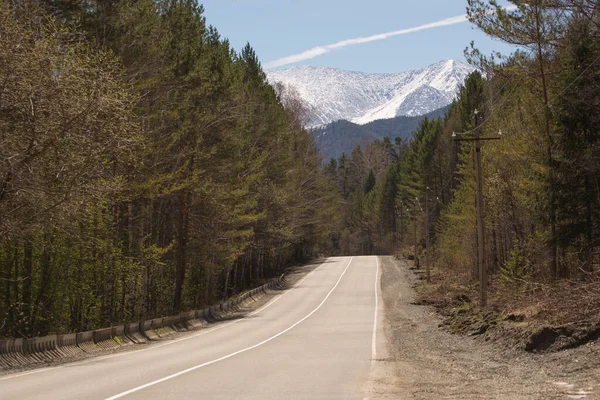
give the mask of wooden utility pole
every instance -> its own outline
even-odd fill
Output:
[[[487,288],[488,284],[487,269],[485,261],[484,219],[483,189],[482,191],[483,182],[481,162],[481,149],[482,141],[493,140],[499,140],[501,137],[490,137],[482,138],[480,135],[480,127],[478,123],[479,112],[475,109],[475,121],[474,138],[456,139],[454,141],[475,141],[475,159],[476,181],[476,197],[477,219],[477,223],[478,255],[477,259],[478,263],[478,270],[480,286],[480,302],[481,306],[487,306]],[[453,138],[461,134],[453,133]]]
[[[478,255],[478,267],[480,286],[480,301],[482,306],[487,305],[487,270],[485,260],[484,222],[483,209],[482,177],[481,158],[481,145],[480,130],[478,126],[475,130],[475,159],[476,178],[477,218]]]
[[[396,218],[395,224],[394,226],[396,238],[396,245],[399,252],[404,239],[404,222],[403,207],[400,207],[399,212],[398,211],[398,207],[394,207]],[[399,230],[398,228],[398,221],[400,225]]]
[[[427,282],[430,282],[430,235],[429,228],[430,230],[429,217],[429,187],[426,186],[425,195],[425,203],[426,237],[426,274]]]
[[[417,222],[416,203],[413,207],[414,230],[414,254],[415,266],[416,268],[420,268],[418,256],[417,245]]]

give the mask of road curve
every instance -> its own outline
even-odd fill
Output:
[[[190,399],[363,399],[362,391],[376,355],[379,331],[378,316],[378,280],[379,262],[377,257],[342,257],[328,259],[291,289],[284,292],[258,311],[238,321],[199,331],[183,338],[143,349],[25,373],[0,377],[0,399],[163,399],[167,398]]]

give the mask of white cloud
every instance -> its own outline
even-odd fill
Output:
[[[375,35],[344,40],[328,45],[315,47],[300,53],[288,56],[269,62],[264,65],[268,68],[278,67],[314,58],[321,55],[331,52],[333,50],[353,45],[388,39],[388,38],[434,28],[452,25],[467,22],[466,15],[462,15],[414,27]]]
[[[265,63],[266,68],[272,68],[279,67],[314,58],[340,48],[353,45],[388,39],[388,38],[430,29],[458,24],[463,23],[468,21],[466,15],[462,15],[410,28],[364,37],[349,39],[323,46],[318,46],[297,54],[291,55]],[[513,10],[517,8],[516,6],[509,6],[505,10]]]
[[[277,60],[267,63],[265,67],[270,68],[286,65],[305,60],[311,59],[326,53],[330,51],[327,47],[316,47],[303,52],[289,56],[281,58]]]

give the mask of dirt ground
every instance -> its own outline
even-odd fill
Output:
[[[381,286],[384,305],[384,332],[388,341],[387,358],[377,361],[368,395],[370,399],[600,399],[600,345],[594,341],[577,348],[551,353],[537,354],[484,341],[481,337],[452,334],[443,329],[443,319],[432,306],[416,305],[418,299],[414,289],[417,279],[406,263],[390,257],[381,257]]]

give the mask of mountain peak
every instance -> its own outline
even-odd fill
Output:
[[[375,120],[403,115],[410,116],[422,115],[448,105],[454,98],[458,89],[468,74],[475,70],[470,65],[448,58],[423,68],[399,73],[368,73],[349,71],[334,68],[310,66],[295,66],[290,68],[266,71],[269,82],[273,83],[278,82],[295,88],[311,110],[311,116],[308,126],[312,127],[343,119],[362,124]]]
[[[447,58],[437,62],[426,68],[435,67],[448,68],[452,69],[457,68],[471,67],[467,64],[452,58]]]
[[[447,58],[442,60],[438,63],[441,64],[448,65],[452,65],[456,63],[460,63],[458,61],[452,58]]]

